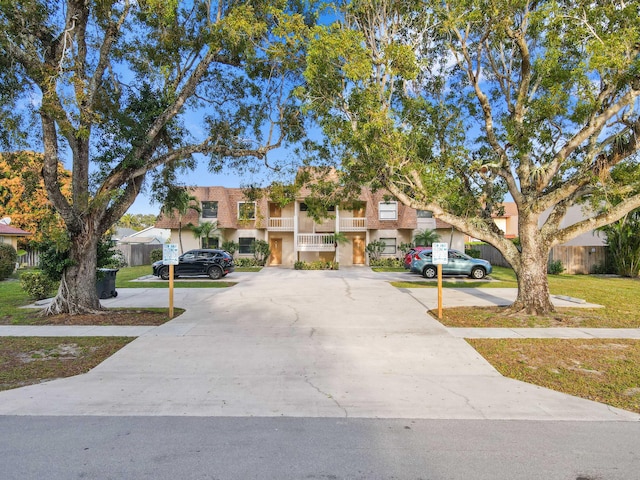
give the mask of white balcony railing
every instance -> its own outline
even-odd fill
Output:
[[[334,251],[335,248],[334,243],[335,243],[333,234],[298,234],[297,238],[298,242],[298,251]]]
[[[367,227],[366,217],[360,217],[346,218],[340,217],[340,223],[339,227],[341,232],[365,231]]]
[[[294,231],[294,217],[270,217],[268,220],[268,230],[273,231]]]

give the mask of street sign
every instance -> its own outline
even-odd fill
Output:
[[[163,244],[163,265],[177,265],[179,262],[179,253],[177,244]]]
[[[437,265],[448,264],[448,243],[432,243],[432,260],[433,264]]]

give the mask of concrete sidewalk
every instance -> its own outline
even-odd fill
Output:
[[[385,277],[365,269],[346,269],[335,272],[321,272],[266,269],[227,289],[177,289],[176,306],[188,309],[183,315],[164,325],[149,330],[87,374],[0,393],[0,415],[138,415],[342,417],[381,418],[639,421],[638,415],[503,377],[463,340],[429,316],[424,309],[430,302],[425,293],[410,295],[389,285]],[[132,306],[167,306],[157,289],[120,289],[111,306]]]

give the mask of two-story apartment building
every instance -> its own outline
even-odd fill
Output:
[[[451,248],[464,249],[463,235],[456,231],[453,236],[450,226],[437,221],[427,212],[419,212],[387,197],[383,192],[372,192],[364,189],[358,201],[349,207],[331,206],[325,219],[317,223],[308,213],[304,189],[299,193],[299,198],[283,206],[263,196],[255,200],[248,200],[245,190],[238,188],[212,187],[193,187],[190,192],[200,204],[200,212],[191,210],[181,218],[183,250],[205,247],[214,248],[221,247],[224,241],[233,241],[240,245],[237,256],[251,256],[251,245],[255,239],[268,242],[271,252],[268,265],[293,266],[295,261],[336,260],[343,266],[364,265],[368,262],[365,248],[368,243],[378,240],[385,243],[384,257],[400,258],[401,253],[398,248],[401,243],[411,243],[416,232],[425,228],[437,229],[443,241],[451,242]],[[155,226],[171,229],[171,242],[178,243],[178,217],[161,216]],[[187,225],[200,225],[205,222],[215,222],[217,229],[211,233],[209,238],[197,238]],[[346,237],[346,242],[334,242],[334,234],[339,232]]]

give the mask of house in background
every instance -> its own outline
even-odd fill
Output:
[[[151,226],[139,231],[135,231],[119,239],[117,243],[120,244],[150,244],[161,245],[167,242],[171,236],[171,231],[168,229],[164,229]]]
[[[239,244],[238,257],[252,257],[251,246],[256,239],[268,242],[271,254],[267,265],[292,267],[296,261],[337,260],[342,266],[367,265],[366,245],[374,241],[382,241],[386,244],[382,257],[401,258],[402,254],[398,247],[403,243],[412,243],[414,235],[425,228],[436,228],[443,242],[452,240],[452,248],[464,249],[464,236],[459,232],[453,231],[450,225],[437,221],[427,212],[420,212],[388,198],[388,193],[363,189],[357,201],[347,206],[339,204],[328,208],[326,219],[316,222],[309,213],[305,199],[310,193],[310,189],[302,188],[296,199],[283,206],[263,196],[255,200],[248,200],[245,190],[238,188],[212,187],[193,187],[188,192],[199,201],[200,212],[192,209],[181,217],[183,251],[198,248],[220,248],[225,241],[232,241]],[[171,243],[179,243],[178,236],[179,220],[177,216],[160,215],[155,227],[171,229]],[[209,238],[197,238],[188,224],[201,225],[205,222],[215,222],[215,229]],[[337,244],[334,239],[336,232],[346,236],[346,242]]]
[[[8,244],[12,246],[15,250],[18,250],[18,239],[32,235],[32,233],[23,230],[19,228],[13,227],[5,223],[0,222],[0,244]]]
[[[518,237],[518,211],[515,202],[503,202],[503,213],[493,215],[494,222],[504,233],[505,238],[513,239]],[[468,235],[464,237],[466,242],[478,242],[479,240]]]

